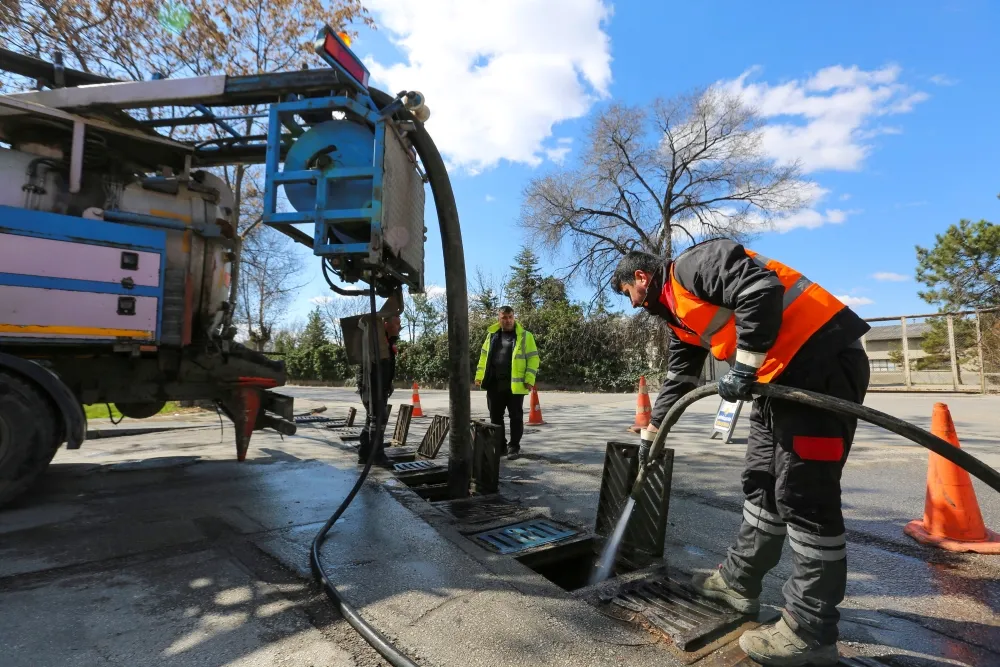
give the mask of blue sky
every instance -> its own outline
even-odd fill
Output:
[[[373,83],[389,90],[416,88],[426,93],[433,116],[427,126],[453,168],[452,178],[461,216],[468,272],[505,273],[526,236],[516,224],[524,186],[531,177],[573,164],[588,117],[612,101],[640,104],[723,81],[761,108],[773,128],[767,148],[777,160],[799,158],[820,196],[808,210],[778,225],[786,231],[765,231],[749,246],[797,268],[838,295],[847,296],[860,314],[869,317],[933,311],[917,295],[914,245],[931,245],[935,235],[963,217],[1000,222],[999,125],[995,120],[1000,96],[1000,4],[986,1],[790,3],[701,2],[566,0],[513,0],[501,6],[465,0],[373,0],[367,3],[381,29],[363,32],[352,46],[373,70]],[[314,298],[329,294],[312,259],[302,275],[309,281],[289,313],[291,319],[304,317]],[[429,204],[426,282],[443,286],[443,266],[433,207]],[[573,294],[588,298],[588,287],[579,285]],[[549,267],[561,264],[543,254]]]

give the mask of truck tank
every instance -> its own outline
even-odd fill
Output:
[[[252,432],[266,427],[293,434],[292,399],[268,390],[286,383],[284,365],[235,342],[230,302],[233,266],[239,240],[235,228],[235,197],[220,175],[192,167],[193,147],[142,128],[131,116],[107,110],[72,114],[37,103],[21,103],[24,94],[0,96],[0,388],[18,400],[0,406],[0,425],[7,424],[10,441],[0,438],[0,505],[24,491],[50,462],[60,444],[79,448],[84,438],[82,404],[113,402],[126,417],[141,418],[155,415],[168,400],[212,401],[234,420],[238,460],[244,460]]]

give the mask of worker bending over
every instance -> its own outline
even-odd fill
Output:
[[[618,265],[611,284],[614,290],[668,323],[667,374],[652,411],[650,428],[658,428],[672,404],[697,385],[708,353],[730,364],[730,371],[719,380],[719,395],[726,401],[752,400],[752,383],[772,383],[809,390],[862,404],[869,380],[869,362],[859,339],[871,328],[837,298],[790,267],[722,238],[695,245],[671,261],[637,251],[627,254]],[[839,480],[856,431],[857,419],[785,401],[760,397],[753,400],[745,468],[742,477],[745,499],[741,529],[722,566],[710,575],[695,577],[695,586],[707,597],[719,600],[744,613],[757,613],[764,575],[779,562],[786,534],[793,552],[792,574],[783,587],[785,606],[779,622],[743,633],[739,643],[750,657],[766,665],[832,665],[838,661],[838,604],[844,599],[846,583],[846,546]]]

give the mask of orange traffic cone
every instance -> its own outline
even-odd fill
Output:
[[[640,377],[637,400],[635,423],[629,430],[633,432],[639,432],[641,429],[646,428],[650,425],[651,411],[651,406],[646,381],[644,375]]]
[[[529,416],[528,425],[543,425],[546,423],[543,420],[537,392],[537,388],[533,387],[531,391]]]
[[[985,527],[974,489],[968,472],[937,454],[930,453],[927,480],[924,520],[913,520],[904,527],[904,532],[919,542],[951,551],[1000,554],[1000,536]],[[960,447],[955,427],[948,408],[944,403],[936,403],[933,408],[931,432],[956,447]]]
[[[418,389],[418,385],[415,381],[412,388],[413,392],[412,397],[412,403],[413,409],[410,417],[424,417],[421,407]]]

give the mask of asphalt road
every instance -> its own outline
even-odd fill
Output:
[[[199,428],[88,441],[78,452],[60,451],[44,483],[16,506],[0,511],[0,660],[3,667],[137,665],[378,665],[382,661],[333,613],[323,595],[308,583],[307,544],[357,475],[352,452],[323,429],[303,427],[295,437],[255,434],[247,464],[234,463],[231,426],[220,427],[214,414],[182,419]],[[381,629],[423,663],[437,665],[679,665],[646,634],[610,624],[587,605],[517,564],[486,557],[418,511],[394,501],[392,478],[382,472],[359,496],[325,551],[345,594]],[[865,654],[894,656],[895,665],[1000,665],[1000,558],[944,553],[918,545],[901,533],[902,524],[922,514],[927,455],[923,450],[872,428],[862,427],[844,477],[850,574],[841,627],[845,644]],[[521,459],[502,463],[501,493],[526,507],[583,530],[593,530],[606,442],[636,440],[625,430],[634,415],[634,396],[543,392],[541,399],[546,425],[527,429]],[[733,444],[707,439],[715,405],[705,401],[692,407],[670,436],[675,457],[665,561],[677,576],[716,566],[740,522],[739,478],[747,421],[741,418]],[[927,427],[935,400],[949,403],[964,447],[998,469],[997,397],[874,394],[867,404]],[[325,406],[336,417],[360,402],[350,389],[287,387],[303,407]],[[993,490],[978,485],[978,497],[987,525],[1000,529],[1000,505]],[[789,562],[784,559],[766,581],[764,603],[778,605]],[[446,392],[422,391],[426,414],[447,412]],[[473,394],[473,417],[486,417],[484,394]],[[419,439],[429,420],[414,420],[410,440]],[[397,390],[393,403],[409,402],[409,391]]]
[[[863,648],[885,643],[917,655],[963,660],[971,646],[1000,648],[1000,557],[948,553],[919,545],[901,531],[905,523],[923,516],[927,469],[927,450],[879,428],[861,423],[842,483],[849,544],[849,579],[842,626],[843,638]],[[540,399],[545,426],[529,428],[521,447],[528,457],[504,465],[502,492],[523,502],[551,507],[584,527],[593,526],[607,441],[634,442],[637,437],[626,431],[634,416],[635,396],[560,392],[542,393]],[[741,520],[740,474],[746,445],[748,412],[740,417],[731,445],[709,437],[718,399],[706,399],[693,405],[675,426],[667,443],[675,449],[667,562],[685,572],[714,568],[723,558]],[[929,429],[934,403],[943,402],[949,407],[963,448],[1000,470],[1000,397],[972,395],[873,393],[865,400],[868,406]],[[332,406],[345,405],[357,398],[349,389],[294,387],[288,393]],[[977,480],[973,481],[986,525],[1000,531],[1000,495]],[[765,602],[781,605],[780,587],[790,572],[789,549],[766,583]],[[447,392],[420,391],[424,413],[447,412]],[[473,418],[487,418],[484,392],[473,393]],[[393,402],[409,402],[410,391],[397,389]],[[979,658],[1000,665],[1000,655]]]

